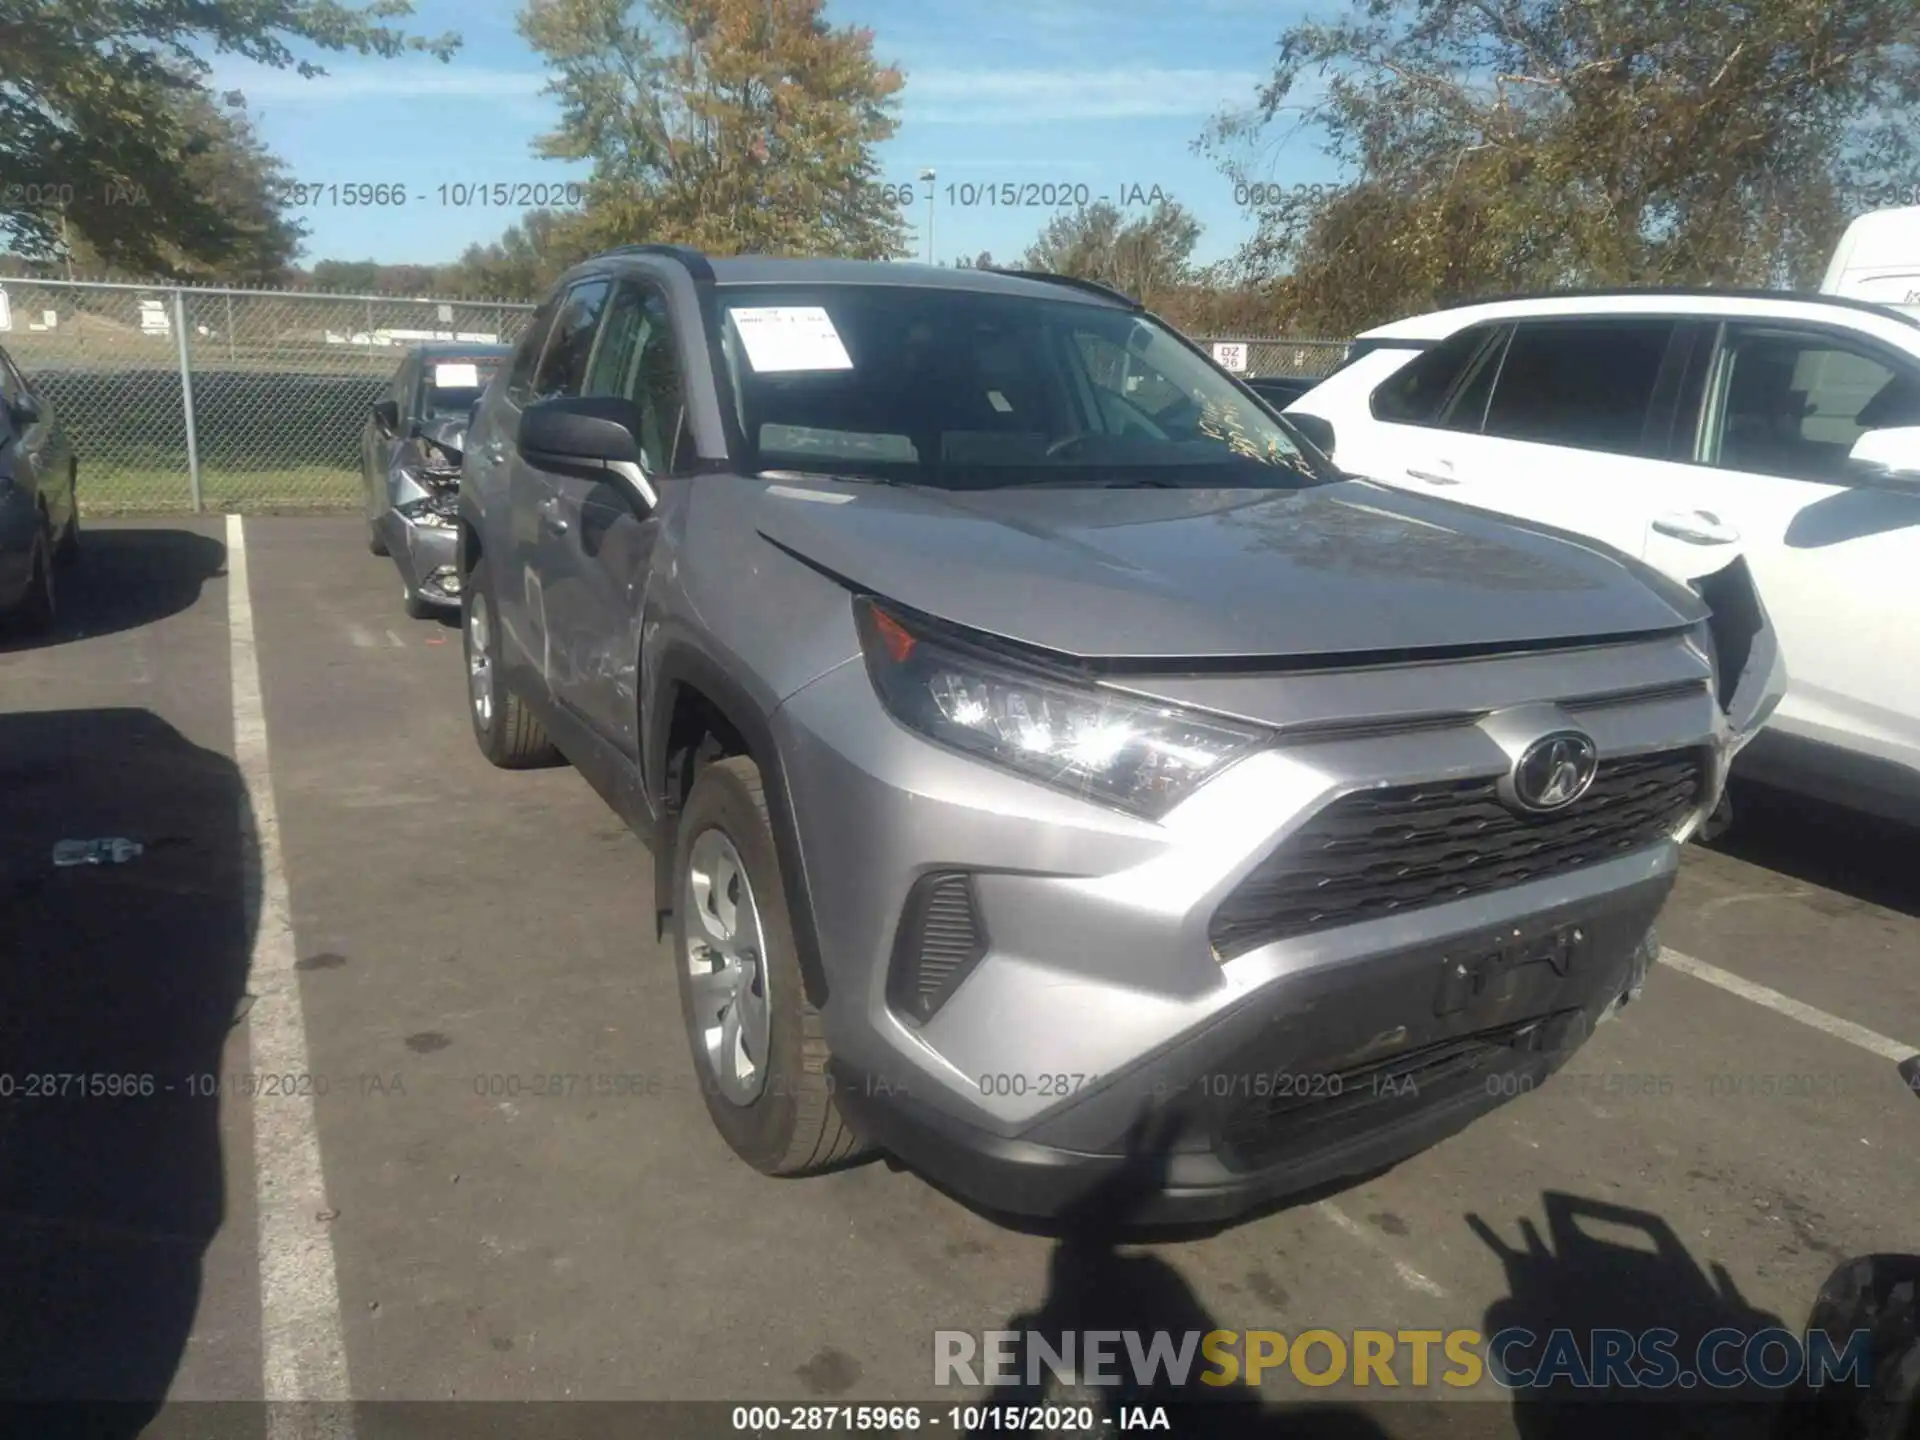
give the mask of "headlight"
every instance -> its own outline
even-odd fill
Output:
[[[855,601],[856,617],[869,674],[883,705],[895,718],[925,737],[1092,800],[1155,819],[1262,740],[1263,731],[1065,678],[946,633],[864,597]]]

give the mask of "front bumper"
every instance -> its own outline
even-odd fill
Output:
[[[1730,729],[1706,682],[1705,658],[1676,639],[1578,660],[1587,698],[1565,710],[1533,700],[1547,684],[1566,694],[1566,657],[1532,657],[1405,672],[1198,681],[1175,699],[1281,726],[1408,713],[1247,757],[1155,823],[1082,802],[924,742],[882,712],[859,661],[823,675],[776,711],[773,724],[828,994],[822,1009],[842,1108],[856,1128],[959,1193],[995,1209],[1053,1215],[1121,1171],[1140,1189],[1135,1128],[1150,1111],[1171,1128],[1137,1212],[1141,1218],[1221,1219],[1260,1201],[1384,1164],[1429,1144],[1550,1073],[1644,975],[1653,924],[1677,873],[1680,839],[1716,804]],[[1608,758],[1698,752],[1698,803],[1628,851],[1501,888],[1219,950],[1210,923],[1258,866],[1344,796],[1482,779],[1509,763],[1501,738],[1517,722],[1533,733],[1577,723]],[[966,874],[977,913],[977,956],[927,1015],[901,1008],[899,936],[919,923],[909,900],[929,876]],[[1472,709],[1486,719],[1419,724],[1425,714]],[[1461,993],[1457,972],[1506,977]]]
[[[1614,1010],[1637,992],[1659,949],[1651,924],[1671,887],[1670,874],[1615,895],[1601,912],[1580,904],[1536,918],[1535,926],[1577,923],[1589,946],[1562,977],[1545,965],[1503,1000],[1472,1016],[1439,1020],[1422,1009],[1459,947],[1429,944],[1273,987],[1256,1002],[1087,1095],[1049,1123],[1013,1138],[965,1121],[884,1080],[835,1061],[830,1071],[840,1109],[860,1133],[978,1206],[1017,1215],[1096,1217],[1109,1224],[1207,1223],[1228,1220],[1261,1204],[1394,1164],[1456,1133],[1477,1117],[1546,1080]]]
[[[460,605],[458,555],[458,528],[452,524],[434,524],[409,516],[397,508],[389,508],[376,524],[408,592],[431,606],[457,611]]]

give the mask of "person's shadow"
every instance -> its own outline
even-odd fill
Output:
[[[200,1301],[202,1255],[225,1217],[218,1077],[230,1070],[222,1055],[240,1009],[257,915],[258,870],[242,779],[231,759],[193,744],[153,713],[138,708],[0,713],[0,1414],[40,1435],[133,1436],[153,1418],[179,1370]],[[120,864],[55,866],[56,842],[122,836],[145,844],[145,852]],[[230,1322],[242,1334],[253,1327],[244,1310]]]
[[[1767,1436],[1779,1410],[1776,1397],[1759,1389],[1718,1390],[1701,1383],[1642,1389],[1606,1383],[1607,1376],[1579,1373],[1593,1364],[1593,1332],[1616,1331],[1639,1337],[1659,1328],[1677,1333],[1670,1353],[1682,1371],[1692,1372],[1701,1339],[1722,1326],[1748,1333],[1783,1325],[1782,1319],[1747,1302],[1725,1268],[1714,1262],[1710,1277],[1664,1220],[1649,1212],[1558,1192],[1545,1193],[1546,1237],[1527,1219],[1520,1223],[1521,1244],[1510,1245],[1478,1215],[1468,1214],[1466,1223],[1505,1265],[1508,1294],[1488,1307],[1483,1323],[1490,1359],[1499,1359],[1513,1371],[1535,1371],[1536,1385],[1513,1391],[1514,1428],[1526,1440],[1611,1440],[1629,1432],[1639,1440]],[[1578,1366],[1547,1381],[1544,1372],[1557,1369],[1549,1337],[1556,1331],[1571,1332],[1581,1356]],[[1500,1333],[1511,1330],[1526,1331],[1533,1339],[1500,1345]],[[1736,1352],[1717,1357],[1728,1365],[1738,1361]]]
[[[1137,1332],[1144,1347],[1159,1330],[1175,1341],[1223,1328],[1173,1266],[1149,1253],[1121,1254],[1119,1246],[1138,1234],[1169,1234],[1165,1229],[1146,1230],[1134,1223],[1146,1200],[1164,1186],[1171,1151],[1182,1122],[1174,1110],[1149,1107],[1132,1126],[1124,1163],[1048,1228],[1059,1235],[1050,1260],[1048,1289],[1038,1309],[1013,1316],[1000,1329],[1038,1335],[1059,1355],[1069,1333],[1078,1346],[1090,1331]],[[1147,1380],[1137,1376],[1124,1343],[1116,1343],[1104,1371],[1118,1383],[1095,1383],[1077,1373],[1065,1383],[1043,1364],[1012,1382],[997,1388],[981,1402],[988,1407],[1091,1407],[1098,1428],[1118,1432],[1120,1412],[1167,1406],[1175,1433],[1230,1437],[1308,1434],[1342,1440],[1387,1440],[1388,1433],[1356,1407],[1336,1404],[1267,1405],[1257,1389],[1238,1382],[1218,1386],[1201,1383],[1199,1377],[1213,1369],[1195,1350],[1183,1384],[1158,1365]],[[1001,1433],[982,1427],[980,1436]]]

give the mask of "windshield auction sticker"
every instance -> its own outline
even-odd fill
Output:
[[[480,385],[478,365],[472,363],[440,363],[435,365],[433,383],[436,388],[476,388]]]
[[[846,370],[854,366],[826,310],[817,306],[736,307],[730,312],[755,373]]]

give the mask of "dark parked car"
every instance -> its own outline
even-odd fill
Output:
[[[1320,382],[1321,377],[1287,376],[1246,377],[1245,382],[1248,386],[1277,409],[1283,409],[1305,394]]]
[[[727,257],[647,244],[596,256],[565,275],[475,415],[458,510],[470,718],[480,749],[503,769],[568,758],[653,849],[654,906],[671,924],[684,1021],[709,1116],[740,1157],[770,1174],[803,1174],[876,1144],[992,1209],[1059,1214],[1115,1175],[1152,1192],[1138,1218],[1211,1218],[1411,1154],[1548,1074],[1642,986],[1683,843],[1717,802],[1728,762],[1781,684],[1770,630],[1733,630],[1694,592],[1614,552],[1447,502],[1343,478],[1190,342],[1123,297],[1071,279],[889,263]],[[1148,1155],[1135,1124],[1164,1104]]]
[[[501,345],[438,343],[413,348],[403,359],[386,393],[373,405],[362,435],[363,491],[372,553],[393,558],[402,578],[405,611],[415,618],[456,611],[460,603],[454,522],[467,423],[486,386],[512,347]]]
[[[28,382],[5,352],[0,350],[0,615],[31,634],[51,628],[56,614],[56,568],[78,559],[80,522],[77,501],[77,462],[49,403]]]

